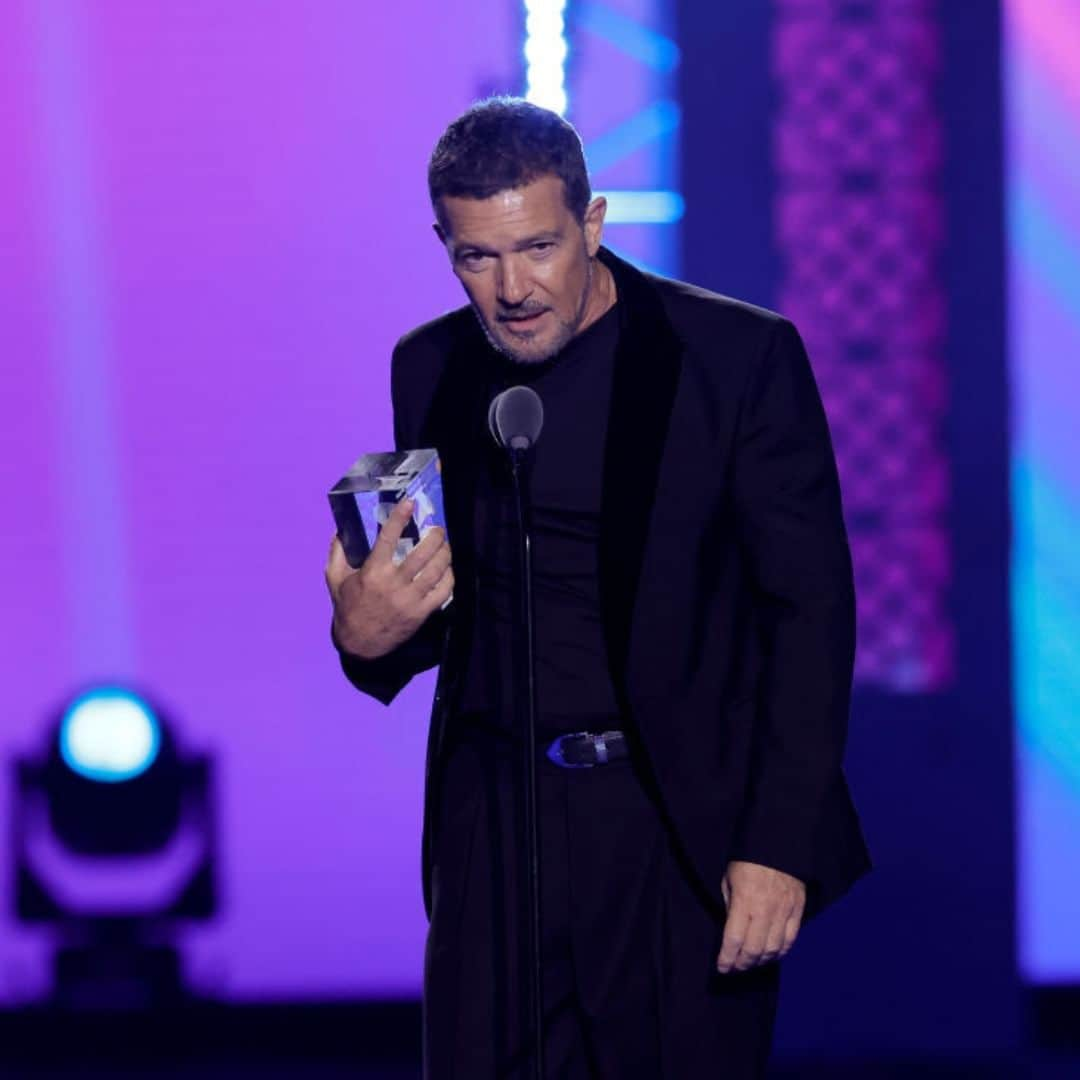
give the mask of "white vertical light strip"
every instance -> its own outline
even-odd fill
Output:
[[[566,0],[525,0],[526,18],[526,35],[524,53],[527,65],[526,76],[527,81],[526,98],[530,102],[564,115],[569,104],[565,84],[565,67],[568,51],[564,16]]]

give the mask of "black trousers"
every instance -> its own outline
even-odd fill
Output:
[[[777,1003],[779,968],[774,964],[746,973],[722,976],[714,971],[723,925],[702,902],[632,762],[622,761],[590,769],[564,770],[542,758],[538,780],[541,839],[546,1074],[550,1078],[622,1080],[743,1080],[764,1075]],[[426,1080],[526,1079],[529,1075],[525,904],[518,747],[490,736],[459,741],[451,752],[440,787],[439,828],[434,844],[433,905],[425,963],[424,1024]]]

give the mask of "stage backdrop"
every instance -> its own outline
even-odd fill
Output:
[[[360,696],[342,679],[329,643],[329,606],[321,574],[332,526],[324,491],[360,452],[389,444],[388,360],[398,334],[460,302],[459,289],[431,232],[424,177],[427,156],[444,123],[479,94],[520,90],[521,9],[505,0],[383,5],[327,0],[318,3],[192,0],[177,4],[8,1],[0,5],[0,453],[5,509],[0,537],[0,646],[4,685],[0,794],[0,1005],[28,1000],[45,984],[47,938],[18,928],[10,912],[8,759],[40,744],[48,715],[87,682],[109,678],[143,688],[171,711],[185,740],[216,757],[224,892],[221,918],[186,935],[190,977],[199,988],[233,997],[414,993],[418,988],[424,926],[418,887],[422,762],[430,681],[414,686],[392,713]]]

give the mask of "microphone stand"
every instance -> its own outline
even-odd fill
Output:
[[[521,608],[521,622],[516,649],[516,691],[519,732],[524,731],[524,821],[526,836],[526,888],[528,899],[528,918],[529,1004],[534,1035],[533,1074],[535,1080],[544,1080],[543,997],[543,963],[541,943],[541,909],[539,824],[537,806],[537,756],[534,616],[532,587],[531,546],[526,507],[524,464],[527,448],[511,445],[509,453],[513,484],[519,546],[519,577]]]

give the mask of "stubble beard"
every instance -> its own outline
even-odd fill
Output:
[[[571,320],[559,320],[559,329],[551,343],[540,353],[524,354],[514,349],[512,345],[500,339],[492,330],[480,309],[470,300],[471,305],[485,335],[492,348],[516,364],[527,365],[545,362],[559,353],[577,333],[584,319],[591,293],[594,275],[594,260],[588,257],[585,284],[577,310]]]

